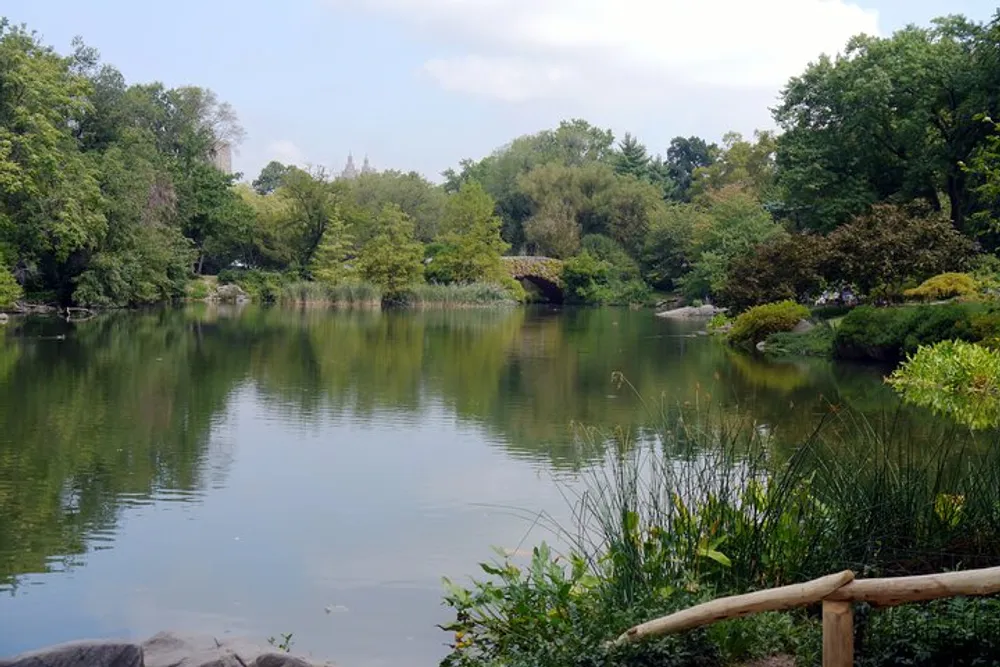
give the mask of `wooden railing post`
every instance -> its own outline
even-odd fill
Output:
[[[847,602],[823,600],[822,607],[823,667],[853,667],[854,661],[854,631],[852,603]]]

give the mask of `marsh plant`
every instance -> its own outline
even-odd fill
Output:
[[[448,581],[445,601],[455,611],[453,652],[446,663],[463,665],[728,664],[778,653],[796,654],[800,664],[813,664],[819,654],[819,626],[814,610],[755,616],[618,651],[606,643],[632,625],[715,597],[794,583],[849,568],[861,576],[894,576],[990,565],[1000,560],[1000,452],[957,448],[956,429],[943,428],[931,448],[914,455],[894,434],[900,415],[891,415],[876,425],[844,413],[827,415],[806,440],[786,452],[777,447],[773,431],[739,411],[693,406],[658,408],[657,427],[646,433],[583,431],[582,436],[610,447],[605,462],[584,474],[583,486],[566,488],[574,516],[571,525],[548,522],[556,547],[539,545],[526,565],[501,552],[468,587]],[[882,621],[878,664],[890,664],[906,652],[908,634],[900,625]],[[936,631],[941,643],[951,636],[948,629]],[[996,607],[982,607],[984,615],[996,613]]]

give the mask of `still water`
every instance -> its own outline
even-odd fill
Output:
[[[664,321],[648,311],[517,309],[378,314],[202,307],[110,315],[74,326],[49,319],[12,323],[0,331],[0,656],[85,636],[143,638],[163,629],[265,637],[293,631],[294,648],[353,667],[399,664],[432,665],[445,654],[447,636],[434,625],[449,620],[440,600],[442,574],[460,579],[492,556],[491,546],[515,548],[547,538],[525,517],[544,510],[558,519],[568,515],[564,489],[603,454],[574,435],[577,425],[640,427],[649,421],[651,402],[706,400],[747,410],[790,443],[805,436],[830,405],[845,404],[869,414],[897,405],[877,371],[818,362],[772,363],[737,354],[697,332],[698,324]],[[615,370],[623,372],[647,402],[611,379]]]

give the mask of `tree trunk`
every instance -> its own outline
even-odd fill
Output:
[[[965,182],[966,178],[961,166],[956,164],[951,166],[950,171],[947,177],[947,191],[951,210],[950,215],[953,226],[960,232],[965,232]]]
[[[202,274],[204,259],[204,253],[200,251],[199,255],[196,269],[195,273],[200,276]]]

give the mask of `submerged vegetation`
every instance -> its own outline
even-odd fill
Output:
[[[745,415],[684,407],[664,410],[654,431],[636,440],[625,432],[586,432],[586,437],[614,443],[606,462],[592,471],[582,491],[568,490],[574,505],[574,525],[549,525],[560,548],[538,546],[527,564],[503,554],[466,588],[446,580],[446,602],[455,610],[455,621],[444,628],[456,635],[448,665],[727,665],[777,654],[792,654],[800,665],[819,664],[819,618],[810,610],[755,616],[630,647],[612,648],[606,644],[631,625],[717,597],[794,583],[849,568],[866,577],[907,575],[992,565],[1000,558],[1000,450],[960,451],[948,429],[938,432],[935,447],[919,454],[893,443],[894,417],[876,425],[843,413],[829,417],[787,457],[775,457],[770,433]],[[1000,607],[992,600],[953,601],[905,610],[867,613],[859,622],[861,665],[936,664],[933,658],[953,649],[955,665],[995,658],[991,642],[973,643],[964,620],[975,618],[980,629],[1000,625]],[[919,639],[911,634],[916,618],[920,623]]]

